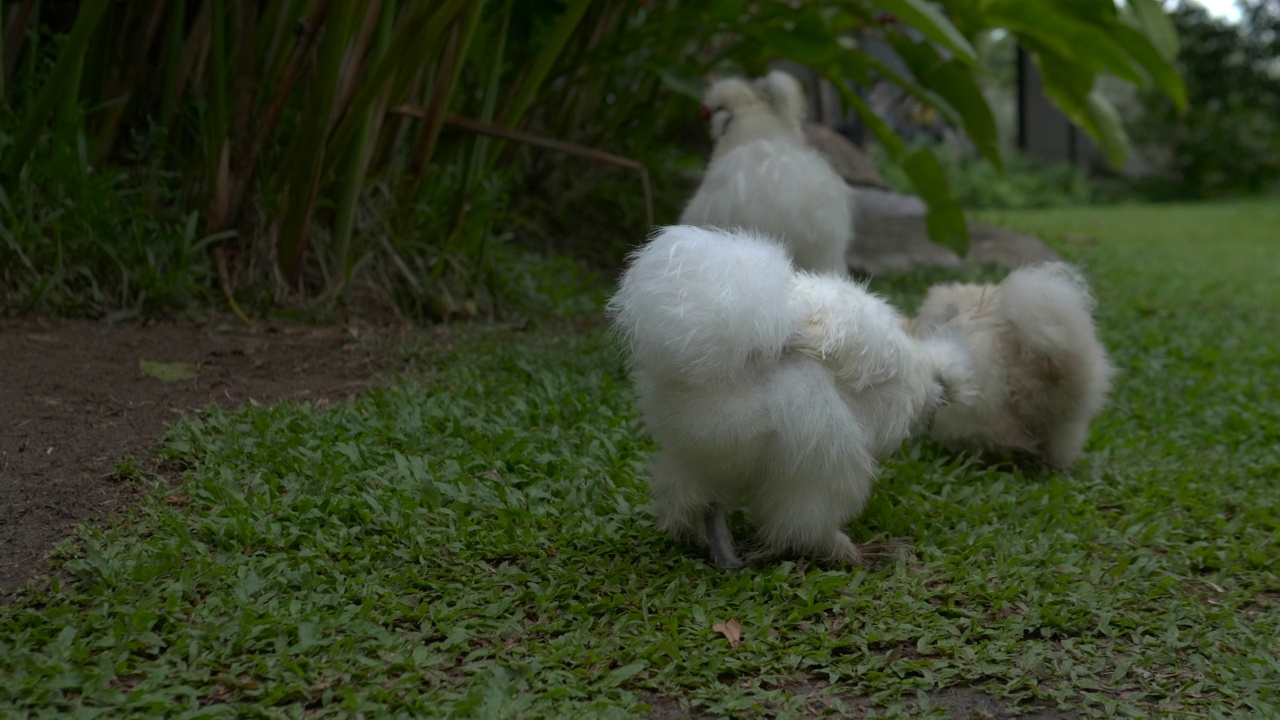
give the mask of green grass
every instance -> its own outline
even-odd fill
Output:
[[[1093,245],[1058,243],[1065,253],[1085,265],[1096,289],[1104,338],[1121,370],[1112,404],[1095,425],[1088,457],[1072,475],[1036,475],[949,456],[928,442],[911,442],[888,464],[867,513],[850,527],[857,538],[882,533],[911,537],[913,547],[897,562],[848,572],[783,561],[726,575],[656,532],[644,508],[646,463],[652,446],[638,419],[619,354],[605,332],[469,330],[448,354],[425,343],[406,347],[406,379],[325,410],[291,404],[230,412],[211,409],[174,427],[163,451],[187,468],[183,488],[167,488],[111,530],[83,530],[83,551],[61,563],[64,576],[0,609],[0,715],[299,716],[623,717],[678,710],[706,715],[815,715],[844,709],[884,716],[949,717],[940,689],[972,687],[1012,709],[1070,707],[1091,716],[1280,717],[1280,586],[1276,479],[1280,472],[1280,352],[1272,322],[1278,310],[1280,203],[1210,206],[1118,207],[1004,214],[993,218],[1058,242],[1069,234],[1097,239]],[[880,288],[911,309],[934,273],[881,283]],[[735,649],[713,626],[735,617],[743,640]]]

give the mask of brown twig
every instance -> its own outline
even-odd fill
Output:
[[[653,202],[650,176],[645,165],[641,162],[570,142],[545,137],[473,119],[456,116],[445,116],[444,124],[470,132],[499,138],[514,142],[527,144],[573,155],[598,162],[634,170],[640,174],[644,195],[647,227],[652,229],[654,222]],[[391,113],[426,119],[428,115],[426,109],[415,105],[402,104],[391,109]]]
[[[0,567],[9,567],[27,563],[37,558],[38,554],[31,554],[29,556],[1,564]]]

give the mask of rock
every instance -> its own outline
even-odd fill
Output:
[[[855,238],[848,260],[851,268],[858,272],[872,275],[895,274],[923,267],[961,268],[964,263],[953,251],[929,240],[924,215],[891,215],[862,213],[857,216]]]
[[[807,142],[821,153],[836,172],[850,185],[883,188],[889,187],[876,166],[857,146],[845,137],[821,124],[806,121],[804,125],[804,132]]]
[[[929,239],[924,213],[927,209],[919,197],[872,189],[858,189],[857,196],[856,236],[848,258],[850,267],[859,272],[872,275],[899,273],[922,267],[961,268],[966,262],[974,264],[992,264],[1011,269],[1027,264],[1062,259],[1037,238],[979,222],[969,221],[970,245],[968,255],[962,259],[952,250]]]
[[[1062,260],[1061,256],[1046,245],[1039,238],[983,223],[970,221],[968,225],[970,236],[970,247],[966,260],[971,263],[980,264],[993,264],[1011,269],[1028,264]]]
[[[856,211],[859,215],[924,216],[927,211],[927,206],[922,199],[916,196],[885,189],[869,188],[858,188],[856,192]]]

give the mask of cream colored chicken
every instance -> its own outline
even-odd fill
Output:
[[[682,213],[681,224],[728,229],[741,228],[765,233],[782,241],[797,268],[818,273],[847,274],[847,252],[854,237],[853,192],[819,153],[807,145],[802,129],[806,105],[800,84],[787,73],[776,71],[754,82],[735,77],[713,83],[703,98],[716,148],[701,184]]]
[[[728,513],[745,506],[755,524],[757,552],[761,558],[791,552],[855,565],[866,558],[867,549],[852,542],[842,528],[867,502],[880,459],[893,451],[948,395],[963,391],[969,376],[963,350],[947,338],[915,339],[904,330],[897,311],[853,281],[794,270],[780,243],[749,231],[729,232],[681,226],[667,228],[634,254],[609,307],[616,329],[625,338],[646,424],[660,445],[650,483],[659,526],[676,538],[702,543],[722,568],[741,565],[727,523]]]

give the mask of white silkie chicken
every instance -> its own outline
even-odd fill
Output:
[[[755,523],[760,556],[795,553],[851,564],[864,561],[867,549],[854,544],[841,529],[867,502],[880,459],[891,452],[949,396],[963,391],[969,375],[963,350],[947,338],[915,339],[904,330],[902,317],[882,299],[846,279],[795,271],[782,245],[755,232],[669,226],[634,254],[608,309],[617,331],[625,338],[645,420],[660,447],[650,481],[659,526],[674,537],[703,544],[720,567],[740,567],[726,516],[744,506]]]
[[[729,229],[740,228],[758,231],[782,240],[797,269],[821,273],[848,274],[846,255],[854,236],[854,199],[852,191],[818,152],[807,145],[802,128],[806,104],[799,82],[785,72],[775,71],[753,82],[734,77],[711,84],[703,100],[716,146],[702,182],[680,217],[680,224]]]
[[[912,333],[925,339],[939,334],[960,340],[971,354],[977,392],[971,399],[939,408],[930,434],[952,449],[1027,454],[1056,468],[1068,468],[1082,455],[1090,421],[1103,407],[1115,372],[1099,339],[1091,315],[1095,302],[1087,284],[1079,272],[1067,263],[1051,262],[1017,269],[997,285],[949,284],[932,287],[911,324]]]

